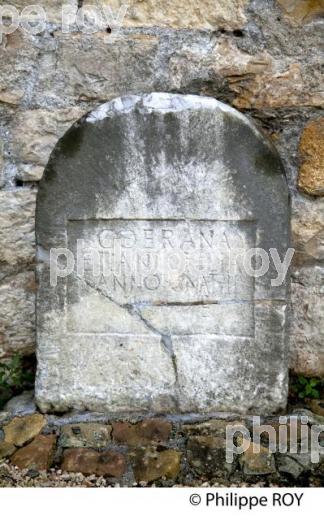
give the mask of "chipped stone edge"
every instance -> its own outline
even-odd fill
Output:
[[[271,147],[271,145],[267,140],[264,135],[253,123],[249,118],[234,108],[212,97],[189,94],[176,94],[160,92],[153,92],[149,94],[128,95],[119,97],[112,100],[99,106],[85,116],[85,122],[94,124],[107,118],[111,118],[119,114],[127,114],[132,112],[136,108],[142,113],[147,114],[158,112],[162,114],[187,111],[188,110],[207,110],[212,111],[219,110],[232,116],[238,119],[252,130],[256,136],[264,141]]]

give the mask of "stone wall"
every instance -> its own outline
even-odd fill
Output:
[[[292,303],[290,333],[291,368],[298,373],[324,375],[324,290],[323,286],[324,276],[324,137],[322,56],[319,42],[323,32],[323,1],[291,0],[219,0],[215,2],[195,0],[132,1],[120,30],[108,27],[92,35],[82,34],[75,25],[71,34],[63,34],[60,23],[59,8],[61,2],[47,0],[42,2],[48,14],[48,22],[43,33],[34,35],[18,30],[4,38],[0,50],[0,140],[0,358],[10,357],[15,351],[29,355],[35,348],[34,217],[37,186],[50,153],[59,137],[83,114],[103,102],[127,93],[161,91],[210,95],[239,109],[259,124],[276,145],[285,163],[292,199],[292,222],[293,244],[297,251],[292,272]],[[116,11],[123,3],[119,0],[103,1]],[[18,10],[33,2],[14,0]]]
[[[203,417],[198,415],[153,417],[116,417],[98,413],[70,414],[58,416],[39,414],[29,392],[12,399],[0,414],[0,487],[82,486],[86,487],[155,486],[160,487],[183,486],[243,487],[252,486],[264,487],[273,486],[323,486],[324,455],[319,453],[315,461],[314,452],[310,448],[315,429],[319,439],[319,446],[323,446],[324,417],[322,408],[318,416],[307,410],[297,410],[284,417],[273,416],[256,418],[250,416],[242,417],[223,413]],[[234,450],[232,460],[226,459],[230,445],[227,428],[231,428],[235,446],[242,446],[242,432],[247,440],[246,449]],[[283,423],[287,423],[287,444],[280,444],[284,439],[281,432]],[[272,432],[269,444],[269,426]]]

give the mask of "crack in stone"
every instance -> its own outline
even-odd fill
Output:
[[[132,317],[136,316],[145,326],[149,330],[160,337],[162,346],[164,350],[170,358],[171,360],[175,377],[175,388],[176,394],[174,398],[177,408],[180,409],[179,402],[179,377],[176,357],[173,346],[171,336],[164,333],[157,329],[146,319],[143,316],[138,305],[134,304],[123,304],[115,300],[104,290],[94,284],[92,284],[87,280],[83,278],[74,271],[76,278],[84,283],[92,289],[96,291],[101,295],[108,299],[112,303],[116,305],[120,308],[127,311]]]
[[[165,351],[171,359],[175,377],[175,388],[176,392],[175,401],[179,410],[179,377],[176,357],[173,346],[171,335],[164,334],[164,333],[157,329],[145,318],[143,316],[137,304],[127,304],[125,306],[132,316],[137,316],[151,332],[155,333],[161,337],[161,343]]]

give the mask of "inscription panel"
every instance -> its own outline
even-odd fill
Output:
[[[137,305],[144,307],[141,312],[166,333],[179,334],[219,334],[251,337],[254,333],[253,304],[254,281],[243,269],[242,259],[244,254],[255,245],[256,222],[228,221],[174,220],[90,220],[86,221],[70,221],[68,225],[68,244],[76,260],[74,273],[68,278],[67,331],[78,333],[133,333],[150,334],[148,329],[137,329],[132,321],[115,327],[112,318],[117,312],[116,306]],[[85,310],[80,324],[80,301]]]
[[[252,300],[254,289],[253,278],[244,271],[242,260],[244,254],[255,245],[256,222],[229,221],[157,220],[90,220],[88,221],[70,221],[68,227],[68,245],[77,261],[75,266],[78,278],[82,278],[91,286],[108,293],[115,300],[120,303],[177,303],[178,301],[190,303],[241,300]],[[73,275],[69,280],[70,289],[77,280]]]

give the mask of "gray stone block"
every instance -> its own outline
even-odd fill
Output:
[[[91,411],[177,413],[228,411],[270,413],[285,406],[287,393],[287,352],[285,336],[287,281],[278,286],[272,284],[278,273],[270,256],[269,269],[257,278],[247,272],[241,259],[253,248],[276,249],[282,260],[289,246],[290,228],[289,196],[281,161],[272,146],[244,115],[212,98],[157,93],[148,95],[119,98],[100,107],[77,122],[58,143],[47,165],[38,194],[36,223],[38,271],[37,335],[38,349],[37,401],[42,411],[75,409]],[[58,278],[54,287],[50,269],[51,248],[69,248],[72,258],[68,276]],[[64,269],[62,260],[57,268]]]

